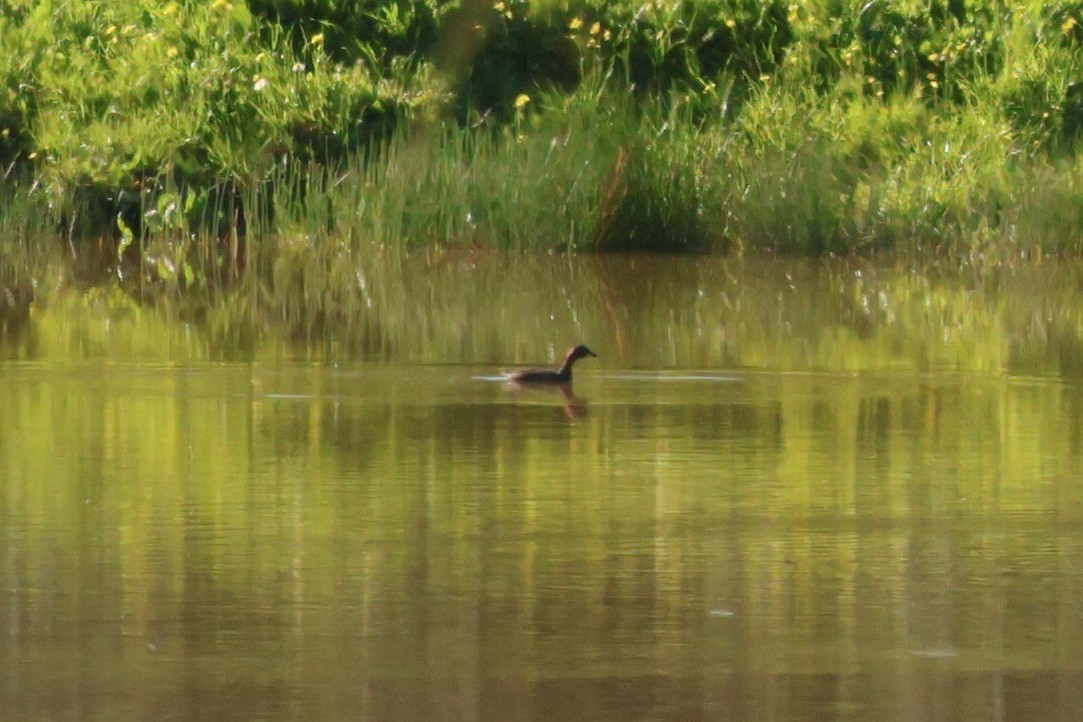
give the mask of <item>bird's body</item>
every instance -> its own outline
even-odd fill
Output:
[[[581,358],[588,357],[596,357],[596,354],[584,345],[579,345],[570,350],[559,370],[539,369],[526,369],[512,372],[507,375],[509,381],[515,384],[572,384],[572,368],[575,362]]]

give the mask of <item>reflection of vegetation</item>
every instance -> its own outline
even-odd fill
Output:
[[[1077,620],[1074,532],[1083,502],[1071,483],[1080,470],[1079,391],[1061,384],[914,373],[862,376],[746,373],[736,384],[611,384],[588,418],[569,424],[551,407],[517,405],[488,387],[449,393],[446,368],[430,375],[381,367],[95,366],[91,377],[83,366],[8,365],[0,394],[0,501],[1,608],[9,630],[0,645],[24,661],[6,673],[25,684],[60,655],[94,649],[97,665],[118,671],[100,693],[114,709],[116,685],[151,686],[185,698],[238,666],[269,687],[288,677],[296,689],[327,680],[329,656],[378,661],[341,672],[351,683],[428,679],[456,653],[516,662],[500,672],[500,684],[543,676],[560,679],[649,674],[663,654],[701,680],[704,655],[747,674],[851,674],[856,654],[882,661],[886,649],[905,661],[913,649],[965,649],[967,666],[1026,664],[1064,650],[1033,646],[1046,621],[997,624],[994,609],[1006,603],[1041,613],[1010,615],[1021,620],[1057,620],[1048,605]],[[727,645],[696,646],[716,610],[725,614]],[[457,685],[488,684],[475,663]],[[958,621],[988,619],[983,633]],[[150,645],[157,663],[127,674],[147,658]],[[901,662],[893,657],[886,672],[895,680]]]
[[[574,342],[597,344],[604,363],[632,368],[710,368],[745,367],[863,371],[898,369],[955,369],[967,372],[1078,376],[1083,365],[1083,319],[1075,297],[1081,270],[1060,262],[947,273],[934,265],[919,269],[857,261],[795,261],[768,258],[722,259],[620,256],[556,258],[451,251],[425,254],[372,253],[363,263],[325,262],[270,263],[268,280],[246,279],[235,290],[161,295],[153,308],[138,303],[117,288],[79,292],[62,286],[39,302],[28,322],[34,330],[34,348],[17,352],[37,358],[105,357],[162,361],[178,359],[270,360],[283,359],[523,363],[553,363]]]

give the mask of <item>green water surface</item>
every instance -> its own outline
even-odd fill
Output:
[[[637,258],[582,259],[489,257],[410,261],[372,270],[347,321],[320,321],[299,310],[266,319],[254,307],[193,319],[166,305],[120,309],[69,298],[35,306],[29,327],[6,336],[0,371],[0,718],[7,720],[1077,720],[1083,691],[1083,271],[1061,264],[967,275],[854,262]],[[579,341],[599,354],[577,366],[574,389],[513,390],[498,378],[501,371],[527,362],[552,363]]]

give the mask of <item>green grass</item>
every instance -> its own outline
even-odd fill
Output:
[[[108,273],[171,290],[226,285],[250,270],[270,282],[290,276],[275,269],[340,264],[373,248],[471,247],[545,251],[776,251],[803,255],[915,251],[970,259],[1078,251],[1083,240],[1083,187],[1076,143],[1083,126],[1083,93],[1076,81],[1083,66],[1083,6],[1073,3],[973,3],[709,0],[636,4],[582,0],[546,3],[416,0],[347,6],[330,2],[34,2],[0,2],[0,202],[10,207],[0,229],[26,246],[54,234],[60,254],[106,246],[101,265]]]

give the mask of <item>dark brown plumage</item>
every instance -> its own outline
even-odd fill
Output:
[[[535,369],[527,369],[508,373],[508,380],[513,383],[522,384],[570,384],[572,380],[572,368],[576,361],[585,357],[596,357],[596,354],[584,345],[580,345],[569,350],[564,362],[559,370]]]

